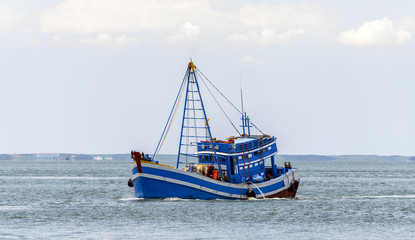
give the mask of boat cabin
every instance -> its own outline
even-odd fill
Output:
[[[255,136],[251,136],[247,137],[231,137],[226,141],[219,141],[214,138],[213,145],[211,141],[202,141],[197,143],[197,147],[198,165],[190,165],[187,170],[197,172],[215,179],[233,183],[258,182],[262,182],[279,176],[287,170],[285,168],[278,168],[275,162],[275,155],[278,150],[276,144],[276,138],[265,135]],[[216,153],[217,159],[214,158]]]

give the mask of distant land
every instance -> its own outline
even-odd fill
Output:
[[[130,159],[130,154],[84,154],[62,153],[40,153],[20,154],[14,153],[16,154],[0,154],[0,160],[126,160]],[[415,161],[415,156],[402,156],[396,155],[390,156],[368,155],[277,155],[278,161],[318,161],[351,160],[360,160],[364,159],[370,161],[388,160],[389,161],[406,161],[408,160]],[[170,155],[163,155],[164,159]]]
[[[84,154],[62,153],[38,153],[20,154],[16,153],[14,154],[0,154],[0,160],[37,160],[35,159],[42,160],[124,160],[130,158],[130,154]]]

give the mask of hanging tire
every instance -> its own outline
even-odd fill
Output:
[[[254,191],[250,188],[250,190],[249,188],[246,194],[247,197],[250,198],[256,198],[256,195]]]
[[[131,177],[128,181],[128,185],[129,187],[133,187],[134,185],[131,179]]]
[[[293,181],[292,181],[290,186],[289,191],[294,192],[296,192],[299,186],[299,181],[295,180]]]

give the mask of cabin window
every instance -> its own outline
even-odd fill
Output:
[[[271,158],[269,157],[265,159],[265,165],[267,166],[271,166]]]
[[[254,152],[254,156],[257,156],[258,155],[258,151],[256,152]]]
[[[235,165],[234,167],[235,161],[234,157],[230,157],[230,162],[231,174],[234,175],[235,173]]]

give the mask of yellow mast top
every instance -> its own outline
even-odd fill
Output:
[[[194,72],[196,67],[191,60],[188,65],[188,68],[192,71],[190,72]]]

